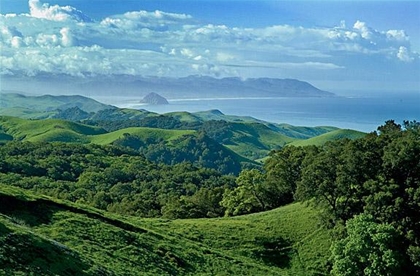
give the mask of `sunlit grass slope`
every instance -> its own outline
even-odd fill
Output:
[[[90,126],[78,123],[56,119],[34,120],[23,119],[14,117],[0,117],[0,124],[4,132],[12,136],[17,140],[40,141],[72,141],[81,139],[81,141],[86,138],[81,136],[101,134],[107,132],[101,128]]]
[[[274,268],[279,272],[288,275],[312,275],[325,273],[331,240],[327,230],[320,225],[317,211],[312,208],[299,203],[296,203],[266,212],[230,218],[208,219],[193,219],[168,221],[155,219],[137,220],[140,225],[146,224],[157,231],[163,233],[169,233],[182,239],[187,239],[199,243],[205,248],[211,248],[250,263],[254,262]]]
[[[142,140],[146,140],[151,138],[155,140],[160,139],[168,141],[175,139],[183,135],[195,133],[195,131],[189,130],[170,130],[153,128],[137,127],[130,127],[132,128],[127,128],[108,133],[92,136],[89,138],[92,143],[104,145],[105,144],[109,144],[120,138],[122,138],[125,134],[129,134],[134,135],[141,138]]]
[[[297,140],[292,142],[291,145],[300,146],[314,145],[319,146],[324,144],[329,141],[332,141],[341,139],[345,138],[352,139],[356,139],[364,137],[366,133],[354,130],[346,129],[339,129],[324,134],[307,139],[303,140]]]
[[[318,224],[317,212],[313,209],[300,204],[290,205],[268,212],[233,218],[182,220],[143,219],[123,217],[74,204],[50,199],[46,197],[33,196],[26,191],[0,184],[0,237],[0,275],[192,275],[323,275],[330,241],[327,231]]]
[[[241,155],[251,159],[256,159],[261,158],[267,155],[269,151],[283,146],[287,143],[292,142],[294,139],[272,130],[267,125],[256,123],[238,123],[233,126],[230,134],[231,138],[224,145],[234,151]]]
[[[274,126],[278,132],[279,132],[289,137],[293,138],[302,139],[306,139],[318,136],[335,130],[339,130],[338,128],[329,126],[308,127],[302,126],[295,126],[287,124],[275,124]]]

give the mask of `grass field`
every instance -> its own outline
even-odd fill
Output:
[[[324,275],[330,243],[329,233],[319,224],[316,210],[298,203],[267,212],[231,218],[186,220],[143,219],[131,217],[123,217],[74,204],[31,195],[26,191],[0,184],[0,198],[4,204],[0,205],[0,275],[89,275]]]

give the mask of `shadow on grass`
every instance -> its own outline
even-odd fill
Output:
[[[275,266],[282,268],[289,268],[291,259],[292,249],[290,242],[280,237],[274,239],[260,238],[256,238],[255,242],[258,248],[253,251],[253,255],[257,258],[261,259],[266,265]]]
[[[95,270],[91,263],[87,260],[81,258],[76,252],[72,251],[63,245],[40,238],[30,234],[15,232],[10,232],[4,239],[0,239],[0,263],[1,271],[5,273],[4,275],[82,275],[92,275],[86,272],[88,269]],[[103,270],[105,273],[94,275],[111,275],[107,271]],[[100,272],[101,270],[95,269]]]
[[[29,226],[36,226],[42,224],[46,224],[50,223],[53,215],[56,210],[45,204],[35,201],[28,201],[17,198],[13,196],[3,195],[0,194],[0,213],[11,217],[14,222],[20,224],[25,224]]]

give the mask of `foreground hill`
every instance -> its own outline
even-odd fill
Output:
[[[0,272],[9,275],[197,275],[317,275],[325,273],[330,241],[328,233],[318,225],[317,211],[298,203],[267,212],[233,218],[186,220],[141,219],[129,217],[123,217],[82,206],[32,195],[28,192],[1,184],[0,189],[0,209]]]

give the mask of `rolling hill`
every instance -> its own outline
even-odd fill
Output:
[[[145,141],[149,139],[155,140],[157,139],[161,139],[166,141],[170,141],[180,137],[184,135],[191,134],[197,132],[193,130],[171,130],[151,128],[135,127],[130,128],[126,128],[112,132],[96,135],[89,137],[90,142],[103,145],[112,143],[119,139],[128,134],[136,136]]]
[[[337,129],[339,130],[334,130],[330,132],[319,135],[308,139],[302,140],[296,140],[289,144],[291,145],[298,146],[302,146],[313,145],[320,146],[324,144],[329,141],[333,141],[346,138],[349,139],[356,139],[364,137],[367,134],[362,132],[354,130],[346,129]]]
[[[275,124],[245,116],[226,115],[218,110],[203,111],[194,113],[184,112],[175,112],[164,114],[158,114],[144,110],[122,109],[102,104],[86,97],[78,96],[54,96],[48,95],[36,97],[10,93],[1,94],[1,114],[13,114],[21,118],[5,117],[0,117],[1,134],[0,141],[19,140],[38,142],[62,142],[107,144],[114,143],[128,134],[137,137],[143,141],[165,141],[166,145],[171,145],[171,141],[188,134],[203,133],[220,144],[246,159],[255,160],[263,159],[272,150],[278,149],[287,144],[303,145],[308,144],[321,144],[327,141],[345,137],[352,138],[360,137],[364,134],[349,130],[343,131],[333,127],[301,127],[284,124]],[[47,117],[56,119],[33,120]],[[26,120],[22,118],[29,118],[32,120]]]
[[[54,96],[50,95],[34,96],[25,95],[17,93],[5,93],[1,90],[0,95],[0,115],[4,115],[28,118],[47,118],[52,116],[57,113],[57,110],[64,110],[70,108],[77,107],[86,112],[96,112],[102,110],[116,108],[109,105],[106,105],[92,99],[82,96],[77,95],[65,96]]]
[[[3,204],[0,205],[0,272],[9,275],[179,275],[319,275],[325,273],[329,253],[330,239],[328,232],[318,224],[317,211],[299,203],[286,206],[267,212],[232,218],[186,220],[141,219],[132,217],[124,217],[75,204],[46,197],[34,196],[30,192],[0,184],[0,198]]]
[[[84,143],[88,142],[87,136],[102,134],[107,132],[101,128],[63,120],[54,119],[34,120],[30,120],[14,117],[0,116],[0,125],[4,132],[5,133],[11,136],[16,140],[36,141],[39,142],[46,141],[51,142],[55,141],[78,142]]]
[[[245,117],[228,116],[216,111],[194,113],[180,112],[169,114],[164,116],[142,111],[110,109],[102,111],[101,118],[107,116],[111,119],[106,125],[115,123],[119,125],[119,121],[112,121],[118,118],[118,114],[128,119],[121,121],[125,125],[131,125],[130,121],[135,125],[144,125],[152,127],[130,127],[118,128],[114,131],[107,131],[100,127],[59,119],[30,120],[21,118],[0,116],[1,135],[0,140],[20,140],[36,142],[61,142],[107,144],[111,144],[128,134],[137,137],[144,142],[148,141],[154,143],[165,141],[166,145],[172,145],[172,141],[187,135],[203,133],[218,143],[247,159],[258,160],[265,157],[272,150],[281,148],[287,144],[298,145],[320,145],[328,141],[344,138],[352,139],[362,137],[364,133],[351,130],[342,130],[331,127],[298,127],[287,125],[277,125]],[[165,127],[175,125],[175,129],[162,129],[158,126]],[[220,119],[216,121],[214,116]],[[186,125],[181,124],[188,121]],[[222,119],[226,117],[226,121]]]

